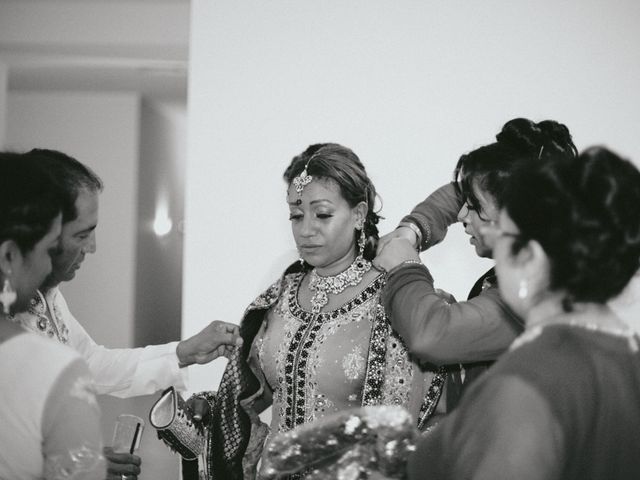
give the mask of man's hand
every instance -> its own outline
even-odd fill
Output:
[[[420,261],[418,253],[409,241],[401,237],[396,237],[388,240],[384,247],[373,260],[373,265],[378,268],[388,272],[389,271],[396,266],[407,260],[415,260]]]
[[[400,226],[391,232],[385,235],[379,239],[377,249],[377,255],[379,255],[387,244],[392,240],[398,238],[405,239],[412,245],[414,249],[416,248],[417,238],[416,233],[412,229],[408,227]]]
[[[221,356],[229,356],[235,347],[242,345],[242,339],[239,335],[239,330],[237,325],[216,320],[212,322],[197,334],[179,343],[176,351],[181,367],[196,364],[205,364]]]
[[[126,478],[126,480],[136,480],[141,471],[140,467],[141,463],[140,457],[138,456],[126,453],[114,453],[112,447],[103,447],[103,454],[107,461],[107,475],[106,480],[122,480]]]

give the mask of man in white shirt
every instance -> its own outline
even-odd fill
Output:
[[[95,231],[98,221],[98,198],[103,186],[99,177],[86,166],[61,152],[37,149],[32,152],[39,154],[43,166],[61,186],[66,196],[63,205],[63,222],[59,246],[52,254],[52,272],[41,289],[32,300],[28,311],[15,318],[27,328],[50,337],[68,345],[80,353],[87,363],[94,379],[97,393],[117,396],[121,398],[149,394],[172,385],[179,389],[186,389],[186,366],[207,363],[224,354],[226,350],[241,344],[237,326],[226,322],[214,321],[197,334],[185,340],[140,348],[115,349],[103,347],[95,342],[71,313],[63,296],[58,287],[61,282],[72,280],[87,255],[96,251]],[[109,462],[109,473],[122,478],[135,479],[139,471],[140,459],[136,456],[125,454],[114,454],[109,450],[104,450]]]

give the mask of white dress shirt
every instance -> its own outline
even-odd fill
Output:
[[[172,385],[179,390],[185,390],[188,379],[188,368],[180,368],[176,350],[178,342],[149,346],[142,348],[107,348],[96,343],[71,313],[60,289],[56,287],[43,294],[39,292],[31,301],[29,310],[14,316],[25,328],[49,337],[68,345],[79,353],[85,360],[93,377],[97,393],[111,395],[123,398],[151,394]],[[48,308],[51,318],[45,314]]]

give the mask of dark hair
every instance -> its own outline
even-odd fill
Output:
[[[47,149],[33,149],[29,153],[39,159],[41,165],[49,174],[55,183],[57,183],[62,194],[62,222],[66,223],[77,218],[77,212],[75,207],[75,203],[80,191],[85,190],[94,193],[101,192],[103,188],[103,184],[100,178],[91,169],[75,159],[66,154],[59,151]]]
[[[507,122],[496,136],[496,142],[479,148],[460,157],[454,172],[454,180],[460,189],[463,197],[469,206],[480,213],[480,204],[472,188],[474,180],[485,191],[492,195],[500,208],[502,205],[504,192],[508,181],[516,166],[521,162],[532,161],[559,155],[573,157],[577,156],[577,151],[567,127],[555,121],[547,120],[537,123],[525,118],[516,118]]]
[[[33,155],[0,152],[0,242],[14,240],[22,252],[27,253],[49,232],[52,222],[61,210],[61,194],[57,186],[46,172],[41,169]]]
[[[512,245],[514,254],[530,239],[538,241],[550,259],[550,289],[567,291],[563,307],[569,311],[573,302],[605,302],[622,291],[640,265],[640,173],[634,165],[604,148],[596,147],[587,150],[578,157],[561,156],[523,165],[515,172],[504,196],[504,207],[520,230],[519,239]]]
[[[290,164],[284,172],[284,178],[288,185],[307,167],[307,173],[314,177],[334,180],[339,187],[342,196],[352,208],[364,201],[368,207],[364,227],[367,240],[364,252],[364,257],[370,260],[374,258],[379,234],[377,225],[381,217],[374,210],[376,195],[376,190],[358,156],[349,148],[333,143],[311,144],[305,151],[293,158]]]

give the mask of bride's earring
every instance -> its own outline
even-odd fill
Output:
[[[359,252],[357,257],[362,258],[364,254],[364,250],[366,245],[366,238],[364,226],[363,224],[360,229],[360,235],[358,241],[358,250]]]
[[[528,295],[528,284],[527,280],[523,279],[521,279],[519,285],[518,294],[518,298],[522,300],[526,299]]]
[[[1,302],[3,307],[3,311],[6,315],[10,313],[10,308],[15,302],[17,298],[17,294],[9,282],[8,278],[5,278],[3,288],[0,294],[0,304]]]

